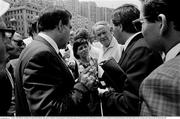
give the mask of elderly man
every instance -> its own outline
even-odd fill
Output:
[[[112,57],[116,60],[117,63],[120,59],[123,48],[122,45],[118,44],[117,40],[113,37],[112,33],[112,29],[108,23],[104,21],[100,21],[96,23],[93,27],[93,31],[97,40],[100,41],[100,42],[103,46],[103,51],[99,57],[98,62],[103,62],[101,61],[107,60]]]
[[[71,14],[67,10],[63,10],[56,7],[50,7],[41,13],[39,20],[40,33],[35,38],[23,51],[20,56],[18,65],[17,66],[15,74],[16,80],[15,79],[16,87],[15,93],[16,99],[16,112],[18,116],[58,116],[89,115],[87,108],[89,98],[88,98],[92,88],[94,89],[94,85],[95,79],[90,73],[86,72],[80,77],[79,81],[75,85],[75,80],[72,75],[70,71],[66,65],[61,55],[59,55],[59,49],[64,48],[69,40],[69,36],[71,27]]]
[[[178,1],[162,0],[142,0],[142,7],[141,18],[134,22],[142,22],[142,32],[149,45],[155,50],[160,52],[164,52],[166,56],[165,57],[165,62],[151,73],[142,83],[140,89],[140,95],[142,103],[141,110],[141,115],[150,116],[180,116],[180,54],[180,19],[176,13],[180,10],[179,6]]]

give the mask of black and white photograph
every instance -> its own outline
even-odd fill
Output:
[[[175,0],[0,0],[0,96],[0,119],[23,118],[32,118],[36,117],[47,118],[57,118],[61,117],[66,118],[126,118],[162,119],[180,116],[180,18],[178,14],[180,10],[179,3]]]

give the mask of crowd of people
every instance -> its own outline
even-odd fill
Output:
[[[50,7],[41,12],[41,14],[33,19],[30,30],[30,37],[25,39],[16,31],[11,28],[8,28],[1,17],[9,8],[9,4],[3,0],[0,0],[0,92],[4,95],[0,99],[0,116],[180,116],[180,58],[180,19],[177,14],[173,14],[179,9],[177,1],[161,0],[140,0],[142,4],[140,11],[134,4],[124,4],[113,10],[112,18],[113,27],[107,21],[99,21],[92,26],[92,32],[85,28],[79,28],[73,31],[71,23],[72,16],[70,12],[64,9],[56,7]]]

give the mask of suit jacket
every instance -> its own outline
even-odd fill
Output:
[[[105,107],[104,113],[108,115],[129,115],[127,116],[135,115],[139,115],[139,87],[141,83],[144,79],[147,76],[157,67],[161,64],[162,64],[162,59],[159,53],[154,52],[153,50],[149,48],[149,47],[143,38],[142,34],[140,33],[133,38],[122,55],[120,61],[118,62],[119,66],[123,69],[126,74],[126,78],[122,79],[119,79],[117,83],[116,83],[119,87],[120,92],[114,91],[116,92],[108,92],[104,93],[103,98],[104,107]]]
[[[86,87],[80,83],[75,84],[73,77],[66,65],[60,56],[56,52],[55,50],[46,40],[39,36],[37,36],[23,51],[20,56],[17,66],[15,74],[15,81],[16,85],[15,89],[16,103],[16,110],[17,116],[27,116],[31,115],[36,116],[53,115],[51,116],[63,115],[67,116],[74,115],[88,115],[88,112],[85,107],[86,102],[88,98],[88,91]]]
[[[9,78],[7,74],[7,71],[4,69],[3,71],[1,68],[0,73],[0,94],[2,95],[0,99],[0,116],[8,116],[8,111],[11,105],[12,91],[12,86]]]
[[[177,57],[173,59],[168,61],[162,65],[160,66],[149,75],[142,83],[140,89],[140,97],[142,101],[141,112],[140,114],[142,115],[151,116],[179,116],[180,114],[180,56],[177,56]]]

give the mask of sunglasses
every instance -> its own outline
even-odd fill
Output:
[[[0,29],[1,34],[2,32],[3,37],[6,37],[11,39],[13,36],[15,32],[15,30],[11,29]]]
[[[21,40],[14,40],[12,41],[16,42],[17,46],[21,47],[22,46],[26,44]]]
[[[150,16],[144,16],[146,17],[139,18],[131,22],[134,24],[139,23],[143,24],[145,21],[145,19],[148,19],[152,17]]]

